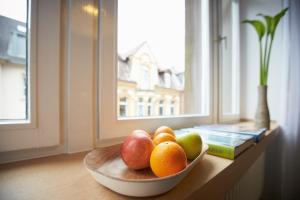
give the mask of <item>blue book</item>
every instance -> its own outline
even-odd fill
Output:
[[[255,140],[256,143],[260,142],[263,138],[265,136],[265,132],[268,130],[265,128],[258,128],[241,125],[219,124],[213,124],[211,125],[196,126],[193,128],[197,128],[203,130],[208,130],[221,132],[225,132],[232,133],[240,135],[249,135],[254,136]]]

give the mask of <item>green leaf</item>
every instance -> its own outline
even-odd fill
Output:
[[[260,16],[264,17],[265,20],[267,25],[267,34],[271,35],[272,38],[274,38],[275,33],[277,26],[279,23],[281,19],[285,14],[289,8],[286,8],[282,10],[274,16],[273,17],[271,16],[260,14],[257,15]]]
[[[252,25],[255,29],[258,35],[260,42],[261,40],[265,34],[265,27],[264,23],[258,20],[245,20],[241,23],[248,23]]]
[[[272,27],[271,29],[273,17],[266,15],[264,15],[260,13],[261,14],[256,15],[259,16],[265,17],[264,18],[266,22],[267,28],[266,26],[267,30],[266,29],[267,33],[267,34],[271,34],[271,31]]]
[[[281,19],[285,14],[289,8],[286,8],[282,10],[272,18],[272,20],[271,33],[270,33],[273,39],[277,26],[279,23]]]

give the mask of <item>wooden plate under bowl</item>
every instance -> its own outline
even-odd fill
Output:
[[[173,175],[161,178],[156,177],[152,172],[150,168],[142,170],[132,170],[127,167],[122,160],[120,156],[120,148],[121,144],[112,146],[96,149],[87,154],[84,159],[84,164],[87,169],[98,182],[108,188],[118,193],[129,196],[141,197],[152,196],[158,195],[166,192],[170,190],[178,184],[191,170],[203,157],[203,155],[207,152],[208,148],[208,144],[203,144],[202,151],[200,155],[195,159],[191,162],[189,162],[187,167],[183,170]]]

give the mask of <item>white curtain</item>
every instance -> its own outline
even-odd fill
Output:
[[[275,199],[292,200],[300,199],[300,0],[290,0],[283,3],[290,8],[284,20],[284,46],[283,57],[285,61],[283,66],[286,70],[284,81],[285,89],[286,94],[282,95],[282,104],[283,108],[281,114],[282,118],[280,123],[281,127],[280,137],[278,137],[276,143],[267,151],[266,160],[266,183],[264,199]]]

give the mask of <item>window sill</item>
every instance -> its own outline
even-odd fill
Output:
[[[23,199],[27,198],[34,199],[39,199],[47,197],[54,197],[58,199],[131,199],[115,193],[98,184],[83,167],[82,162],[86,152],[69,155],[62,155],[49,157],[2,165],[0,167],[0,184],[6,190],[0,190],[0,196],[6,199]],[[273,142],[278,133],[278,126],[272,123],[272,130],[268,131],[265,138],[259,143],[255,145],[242,154],[234,161],[210,155],[205,155],[205,157],[177,187],[163,195],[157,197],[154,199],[183,199],[187,197],[191,199],[196,199],[200,197],[203,199],[223,199],[226,193],[241,177],[259,157],[265,151],[267,146]],[[37,184],[36,179],[44,181]],[[17,194],[15,188],[21,188]],[[38,177],[31,175],[38,174]],[[10,177],[8,180],[4,177]]]
[[[7,130],[24,129],[28,129],[35,128],[35,124],[32,121],[28,120],[1,120],[0,123],[0,130]]]

